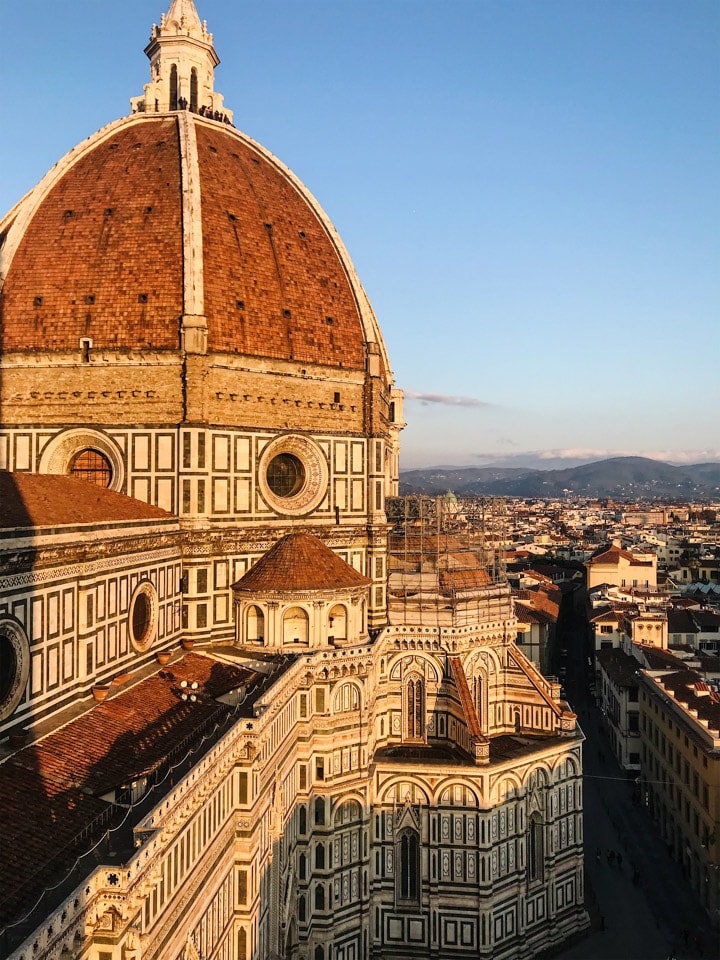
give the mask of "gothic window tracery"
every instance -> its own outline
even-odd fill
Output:
[[[424,681],[419,675],[411,675],[405,682],[404,697],[405,731],[406,739],[419,740],[424,738],[425,730],[424,716],[425,704],[425,686]]]
[[[398,834],[398,854],[399,868],[397,882],[397,894],[399,899],[403,901],[418,902],[420,889],[420,844],[418,832],[409,828],[405,828]]]

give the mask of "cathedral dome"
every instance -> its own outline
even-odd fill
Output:
[[[2,225],[2,345],[4,352],[32,350],[75,351],[87,337],[95,349],[178,349],[187,330],[202,330],[207,342],[191,352],[227,352],[358,369],[364,368],[369,343],[381,344],[380,333],[351,263],[335,231],[313,197],[274,156],[227,124],[186,110],[170,114],[139,113],[110,125],[69,153],[15,209]]]
[[[133,114],[105,127],[69,152],[0,224],[0,346],[4,353],[48,351],[74,354],[85,349],[127,352],[154,350],[243,355],[358,370],[390,370],[379,327],[344,246],[325,213],[304,185],[271,153],[235,129],[221,95],[214,90],[214,67],[219,63],[207,25],[200,22],[192,0],[174,0],[146,47],[152,74],[143,96],[131,99]]]

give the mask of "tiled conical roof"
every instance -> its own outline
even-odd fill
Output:
[[[265,593],[269,592],[286,593],[301,591],[326,591],[362,587],[372,582],[348,564],[321,541],[312,535],[297,533],[284,536],[234,585],[234,589],[246,592]]]

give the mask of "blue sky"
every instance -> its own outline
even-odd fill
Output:
[[[407,392],[402,466],[572,461],[633,453],[675,461],[720,460],[720,5],[714,0],[347,0],[196,0],[222,61],[215,78],[238,127],[279,156],[316,194],[346,243],[383,328],[397,384]],[[42,1],[1,5],[0,211],[7,211],[66,151],[107,122],[125,114],[149,77],[143,47],[170,0],[124,0],[123,4]]]

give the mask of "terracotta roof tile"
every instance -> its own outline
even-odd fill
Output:
[[[118,521],[171,519],[172,515],[164,510],[99,486],[90,482],[67,476],[26,473],[11,473],[0,471],[0,529],[38,527],[50,527],[73,524],[114,522]]]
[[[183,296],[183,159],[177,119],[138,114],[64,164],[30,218],[8,268],[0,302],[0,338],[6,351],[59,350],[78,352],[81,338],[92,338],[93,349],[178,350],[182,317],[188,308]],[[364,326],[348,258],[314,201],[279,162],[235,129],[211,123],[187,113],[196,133],[200,185],[204,302],[209,350],[365,370],[367,348]]]
[[[307,590],[335,590],[367,586],[372,582],[348,564],[317,538],[307,534],[298,533],[288,535],[276,542],[233,587],[235,590],[257,593],[275,592],[282,593]]]
[[[101,798],[160,766],[178,748],[196,736],[203,723],[228,713],[229,708],[213,699],[239,686],[252,675],[251,671],[196,654],[188,654],[167,670],[159,671],[124,692],[116,694],[48,736],[8,757],[0,766],[0,835],[13,838],[13,844],[4,844],[0,865],[0,921],[7,919],[36,899],[37,893],[67,871],[82,850],[72,844],[94,819],[109,811],[109,804]],[[198,682],[199,699],[195,702],[181,700],[181,681]]]

